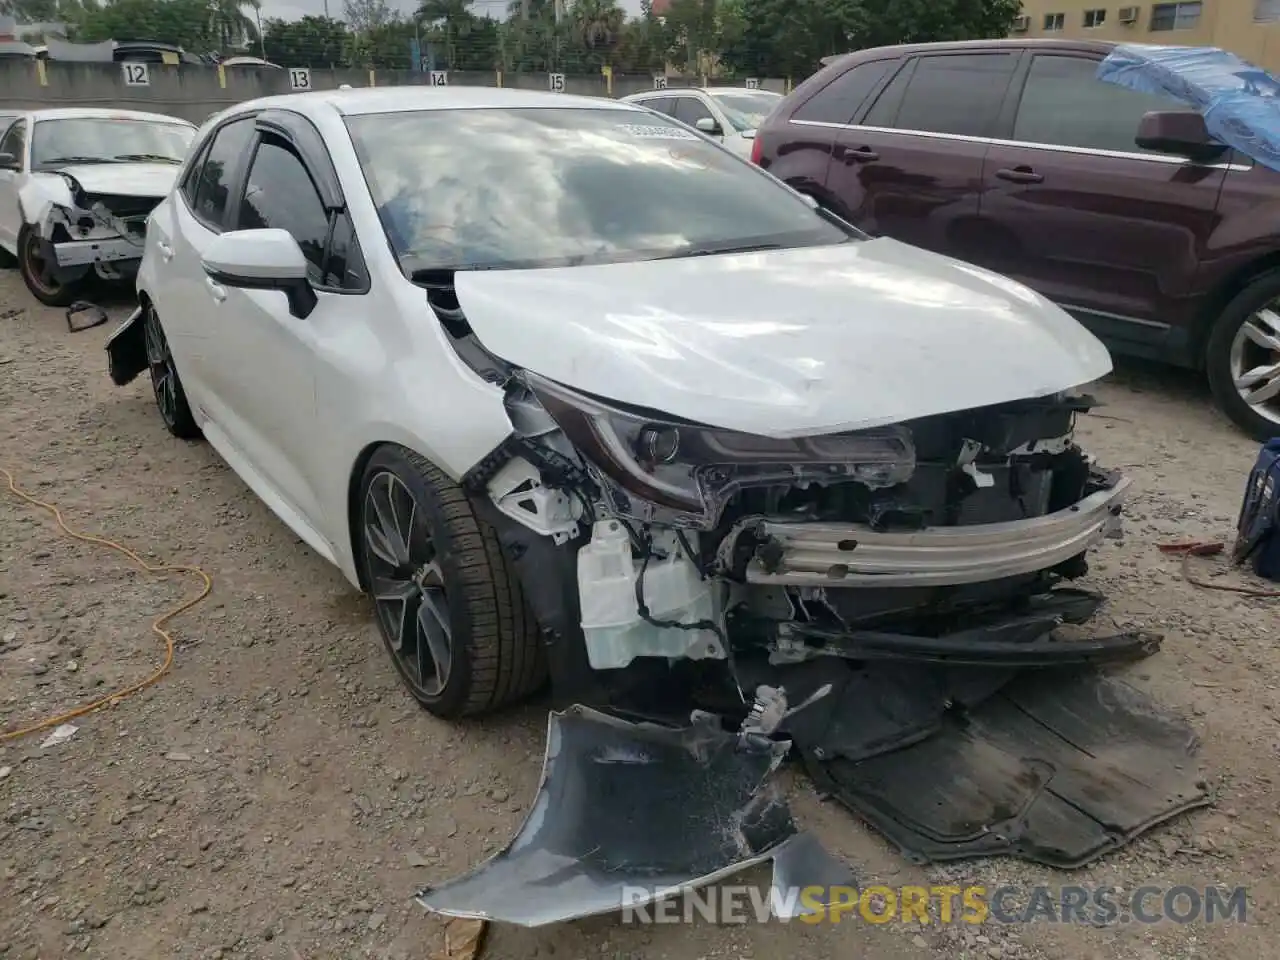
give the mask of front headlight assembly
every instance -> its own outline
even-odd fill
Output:
[[[791,439],[777,439],[723,430],[658,413],[632,409],[587,396],[526,371],[522,379],[580,454],[618,488],[652,505],[688,515],[704,528],[714,526],[727,499],[742,488],[781,484],[807,485],[856,481],[874,490],[908,481],[915,469],[915,451],[909,430],[895,426],[856,432]]]

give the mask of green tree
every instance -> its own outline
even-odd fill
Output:
[[[500,23],[489,18],[476,16],[471,10],[469,0],[423,0],[415,14],[425,59],[429,51],[434,55],[438,68],[467,71],[490,71],[503,65],[500,50]]]
[[[663,21],[666,61],[684,72],[697,73],[708,55],[718,54],[719,43],[716,0],[672,0]]]
[[[385,0],[344,0],[343,6],[345,22],[357,33],[380,29],[393,23],[397,18],[397,14]]]
[[[216,21],[206,0],[109,0],[103,4],[87,3],[72,17],[68,17],[68,28],[76,42],[94,43],[109,40],[148,39],[178,45],[189,51],[201,52],[221,48],[221,36],[215,25]]]
[[[822,57],[882,45],[1006,36],[1021,7],[1020,0],[735,0],[729,17],[722,18],[723,40],[722,65],[741,75],[789,76],[799,79],[817,68]]]
[[[296,21],[266,20],[263,29],[263,46],[265,58],[282,66],[313,66],[320,67],[345,65],[349,32],[341,21],[320,16],[308,16]]]

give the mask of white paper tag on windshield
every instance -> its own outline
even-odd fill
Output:
[[[636,124],[620,124],[619,126],[622,131],[640,138],[682,140],[690,140],[697,141],[698,137],[694,133],[675,126]]]

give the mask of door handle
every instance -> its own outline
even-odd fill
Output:
[[[879,155],[871,148],[867,146],[862,146],[855,149],[850,149],[842,147],[838,148],[839,152],[839,158],[848,164],[855,163],[871,162],[879,160]]]
[[[1011,182],[1029,184],[1042,182],[1044,177],[1028,166],[1019,166],[1015,168],[1003,168],[996,171],[995,176]]]
[[[157,240],[157,250],[165,261],[170,261],[173,257],[173,248],[161,240]]]
[[[225,288],[215,282],[210,277],[205,277],[205,284],[213,299],[218,302],[225,301],[227,294]]]

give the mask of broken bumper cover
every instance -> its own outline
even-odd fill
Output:
[[[726,537],[721,556],[729,556],[739,536],[750,530],[763,543],[746,567],[746,578],[749,583],[791,586],[882,587],[948,586],[985,582],[1049,569],[1083,552],[1119,530],[1121,505],[1132,481],[1121,477],[1110,488],[1093,493],[1067,509],[1025,520],[957,527],[939,527],[904,533],[883,533],[861,524],[785,523],[754,518],[744,521]]]
[[[786,892],[805,888],[827,890],[853,883],[848,868],[825,853],[812,837],[797,832],[785,800],[769,781],[791,744],[725,732],[714,717],[696,714],[691,727],[675,728],[629,721],[577,706],[551,715],[542,780],[530,814],[510,846],[471,873],[422,892],[417,899],[427,910],[444,915],[504,922],[530,927],[631,909],[709,884],[750,866],[770,860],[774,863],[772,913],[782,919],[820,911],[825,898],[808,895],[802,903]]]
[[[62,268],[105,263],[120,265],[126,261],[140,261],[143,254],[143,247],[138,243],[119,236],[112,237],[108,236],[101,239],[88,239],[57,242],[51,242],[57,264]]]

